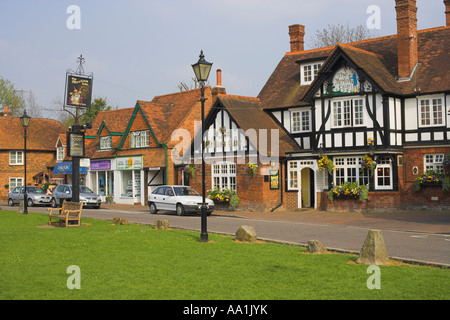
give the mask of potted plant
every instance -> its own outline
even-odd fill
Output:
[[[248,163],[247,166],[247,173],[252,176],[256,175],[258,167],[258,165],[253,163]]]
[[[335,169],[334,163],[327,157],[329,156],[324,155],[320,160],[319,158],[318,165],[320,171],[321,171],[326,168],[331,176],[331,174],[332,174]]]
[[[370,172],[370,176],[372,177],[377,164],[370,156],[366,155],[362,158],[361,165],[361,171],[365,170],[363,169],[368,169]]]
[[[195,177],[196,169],[194,164],[189,164],[185,166],[183,170],[185,172],[191,176],[193,178]]]
[[[333,203],[335,199],[358,199],[362,202],[367,201],[368,197],[368,189],[367,187],[356,182],[346,182],[340,186],[336,186],[332,187],[328,193],[328,197],[331,203]]]

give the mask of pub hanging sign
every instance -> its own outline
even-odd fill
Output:
[[[67,155],[70,157],[84,157],[85,155],[85,139],[84,132],[67,132]]]
[[[89,108],[91,104],[92,82],[92,78],[75,75],[68,74],[66,81],[66,90],[65,105],[68,106],[74,107]]]

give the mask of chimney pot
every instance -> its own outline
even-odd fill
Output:
[[[290,46],[291,51],[289,52],[299,52],[304,51],[304,44],[305,26],[298,24],[293,25],[289,26]]]
[[[213,96],[216,96],[220,94],[226,94],[226,90],[222,85],[222,73],[221,69],[217,69],[216,73],[217,77],[217,82],[216,86],[212,88],[212,92]]]

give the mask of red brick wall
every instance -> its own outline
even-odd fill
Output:
[[[252,176],[247,173],[246,168],[246,164],[236,164],[236,174],[237,194],[240,199],[239,209],[254,211],[270,211],[281,203],[281,192],[284,188],[282,190],[281,184],[283,180],[282,176],[279,178],[280,188],[271,190],[270,187],[270,182],[265,182],[262,173],[260,164],[256,175]],[[202,192],[201,169],[201,164],[196,164],[196,168],[197,170],[194,178],[190,178],[190,185],[200,193]],[[206,181],[205,186],[206,192],[211,189],[212,182],[211,175],[211,164],[205,164],[205,173]],[[283,174],[283,169],[280,169],[280,174]]]
[[[9,187],[5,189],[5,185],[9,185],[9,178],[24,178],[24,165],[9,165],[9,151],[0,151],[0,200],[6,201],[8,196],[9,191]],[[47,172],[47,168],[46,166],[51,160],[55,158],[55,152],[45,152],[27,151],[27,184],[30,184],[34,186],[34,181],[33,177],[40,172],[45,172],[51,176],[51,172]]]

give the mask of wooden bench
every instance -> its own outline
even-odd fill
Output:
[[[58,219],[62,225],[64,221],[65,227],[74,226],[80,226],[81,224],[80,222],[83,202],[71,202],[64,200],[61,208],[49,208],[49,225],[51,225],[52,219]],[[69,224],[69,221],[76,221],[76,224]],[[53,214],[53,210],[59,213],[57,214]]]

